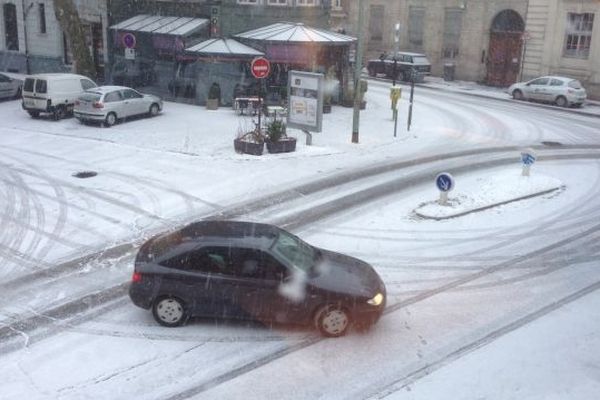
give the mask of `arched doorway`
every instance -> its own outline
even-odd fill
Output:
[[[512,10],[504,10],[497,14],[493,20],[490,32],[490,39],[487,64],[487,75],[486,80],[488,84],[496,86],[507,86],[515,82],[518,77],[521,64],[522,50],[522,38],[524,30],[524,21],[518,13]]]

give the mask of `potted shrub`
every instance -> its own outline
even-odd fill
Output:
[[[269,153],[276,153],[293,152],[296,148],[296,138],[287,136],[285,123],[281,120],[277,120],[275,119],[267,124],[266,143]]]
[[[209,110],[214,110],[218,109],[220,100],[221,94],[220,86],[215,82],[214,82],[209,89],[208,94],[208,96],[206,104],[206,108]]]
[[[241,153],[253,155],[262,155],[264,148],[265,139],[263,134],[256,128],[251,131],[239,130],[237,136],[234,140],[234,148],[236,152]]]

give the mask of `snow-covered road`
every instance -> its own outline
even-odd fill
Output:
[[[251,220],[288,222],[295,232],[314,244],[355,255],[374,264],[386,282],[389,296],[387,313],[373,331],[336,340],[322,340],[308,330],[277,327],[270,329],[252,324],[201,320],[174,331],[158,327],[146,311],[137,309],[118,294],[90,312],[84,309],[32,336],[23,328],[17,351],[0,355],[0,373],[14,378],[0,389],[0,397],[41,399],[118,398],[359,398],[399,395],[417,379],[502,336],[594,290],[600,280],[598,238],[600,166],[593,147],[600,142],[595,120],[546,110],[470,98],[450,93],[418,94],[413,128],[394,139],[385,84],[370,84],[368,112],[362,114],[361,145],[349,144],[350,110],[339,108],[325,118],[324,132],[315,136],[313,148],[301,144],[293,155],[253,157],[234,154],[231,143],[241,119],[226,108],[213,113],[191,106],[169,104],[160,118],[128,122],[111,129],[81,126],[74,120],[57,122],[29,119],[14,102],[0,103],[0,194],[3,230],[0,234],[1,277],[4,291],[0,303],[3,326],[34,316],[45,319],[44,310],[108,287],[117,287],[128,279],[136,244],[151,234],[188,221],[248,204],[253,199],[321,179],[335,180],[346,174],[411,160],[406,166],[315,192],[318,200],[299,191],[295,200],[244,215]],[[578,145],[581,156],[560,160],[559,152],[535,165],[534,170],[565,182],[565,188],[558,193],[446,221],[422,221],[412,213],[419,204],[437,198],[432,184],[417,177],[431,175],[433,170],[456,167],[469,157],[435,163],[435,154],[476,150],[457,176],[460,186],[474,188],[489,176],[512,167],[518,177],[518,147],[537,146],[544,154],[542,141]],[[396,181],[397,176],[407,178],[385,196],[378,195],[365,204],[349,203],[351,208],[324,213],[308,223],[288,215],[319,208],[321,203]],[[505,147],[504,156],[515,150],[515,164],[468,171],[468,165],[499,157],[488,148]],[[85,254],[95,257],[55,274],[55,266]],[[70,174],[89,169],[100,173],[94,178],[79,181]],[[102,250],[114,248],[123,243],[121,251],[103,257]],[[405,115],[407,103],[401,102],[401,115]],[[589,363],[599,362],[591,353]]]

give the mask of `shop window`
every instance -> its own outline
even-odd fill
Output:
[[[567,22],[565,43],[564,56],[571,57],[588,59],[591,44],[594,14],[590,13],[579,14],[573,13],[568,13],[567,18]]]
[[[18,51],[19,49],[18,31],[17,22],[17,15],[16,8],[15,4],[8,3],[3,5],[4,24],[5,34],[5,45],[7,50],[11,50]]]
[[[296,0],[296,5],[299,6],[313,7],[318,5],[320,4],[320,0]]]
[[[276,6],[287,6],[288,4],[288,0],[267,0],[267,4],[269,5]]]

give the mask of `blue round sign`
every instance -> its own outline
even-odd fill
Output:
[[[123,45],[127,48],[131,49],[135,48],[136,42],[136,38],[134,34],[130,33],[125,33],[122,38]]]
[[[534,164],[536,160],[536,158],[534,154],[528,153],[522,153],[521,156],[522,163],[527,166],[530,166]]]
[[[454,183],[455,185],[454,179],[451,174],[445,172],[437,175],[435,181],[437,187],[440,191],[444,192],[448,192],[454,189]]]

